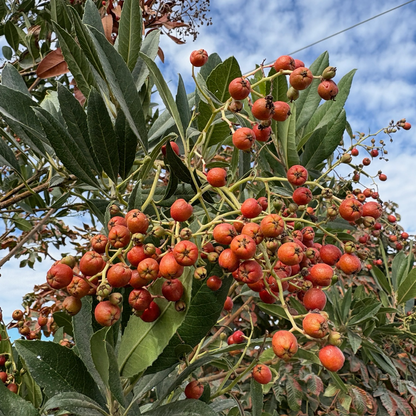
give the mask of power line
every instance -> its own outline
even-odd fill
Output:
[[[291,55],[306,49],[331,38],[345,32],[365,23],[366,23],[383,15],[400,8],[406,5],[415,1],[416,0],[411,0],[400,5],[383,12],[370,18],[356,24],[352,26],[342,30],[324,38],[306,46],[299,49],[288,54],[289,55]]]

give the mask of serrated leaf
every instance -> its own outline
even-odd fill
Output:
[[[101,33],[94,28],[90,28],[91,34],[103,67],[105,71],[105,79],[107,80],[109,87],[122,110],[132,130],[140,142],[145,152],[148,147],[146,124],[140,98],[134,84],[132,76],[122,57],[118,54],[114,48]]]
[[[87,371],[85,366],[78,356],[71,350],[58,344],[42,341],[34,341],[16,340],[15,347],[18,353],[23,357],[31,375],[39,386],[44,389],[45,393],[49,398],[63,392],[78,392],[83,394],[105,406],[105,401],[99,391],[96,383]]]
[[[113,182],[117,183],[119,163],[118,153],[116,143],[117,141],[112,122],[105,103],[99,92],[95,88],[91,88],[90,94],[88,98],[87,118],[89,135],[94,153],[98,161],[100,166]]]
[[[173,118],[178,129],[180,137],[185,141],[185,132],[177,106],[162,74],[159,69],[153,61],[147,56],[140,51],[139,57],[146,63],[153,80],[157,87],[159,93],[165,106]]]
[[[12,65],[8,63],[6,63],[2,71],[1,84],[9,88],[20,92],[30,97],[31,97],[25,82],[23,78],[20,74],[18,70]]]
[[[416,269],[414,269],[410,271],[410,272],[402,282],[398,288],[397,299],[398,304],[402,304],[406,302],[411,299],[416,297]]]
[[[287,378],[286,387],[287,397],[289,406],[291,410],[295,412],[300,410],[302,401],[303,395],[302,389],[300,385],[293,377],[289,375]]]
[[[133,377],[149,367],[158,357],[169,342],[185,318],[186,314],[177,312],[173,302],[169,302],[163,299],[156,299],[161,312],[159,317],[156,321],[148,323],[135,316],[131,317],[124,331],[120,344],[118,352],[118,360],[120,372],[123,377]],[[186,268],[181,279],[185,289],[184,302],[189,305],[190,294],[190,290],[192,282],[192,269]],[[162,284],[156,281],[155,290]]]
[[[67,169],[76,176],[88,184],[94,187],[98,187],[98,183],[90,168],[87,160],[81,150],[77,147],[75,142],[60,123],[55,120],[48,112],[40,108],[35,108],[34,110],[38,118],[41,123],[46,134],[57,155]]]
[[[97,171],[97,161],[94,154],[88,131],[87,115],[82,107],[72,93],[65,87],[61,84],[58,84],[57,90],[59,103],[64,121],[67,127],[69,133],[83,153],[87,159],[92,169]]]
[[[142,17],[142,11],[138,0],[126,0],[123,5],[122,11],[119,23],[118,36],[118,51],[125,61],[131,72],[135,67],[140,50],[142,41],[143,24]]]
[[[86,396],[82,394],[74,392],[66,392],[64,393],[58,394],[48,400],[44,406],[44,410],[49,412],[57,409],[57,408],[66,410],[79,416],[91,416],[102,415],[106,416],[107,412],[97,403],[93,400]]]
[[[314,374],[309,374],[303,379],[305,380],[307,384],[307,388],[310,393],[315,396],[319,396],[324,390],[324,385],[322,379],[318,376]]]
[[[185,319],[178,328],[177,331],[161,354],[154,363],[151,368],[148,369],[147,373],[153,373],[169,367],[178,362],[178,357],[175,350],[176,347],[184,343],[193,347],[207,334],[210,329],[216,322],[222,310],[228,291],[232,279],[228,278],[223,280],[223,284],[219,290],[214,292],[209,289],[204,281],[193,279],[192,286],[192,294]]]
[[[58,37],[61,50],[70,71],[74,77],[78,87],[86,98],[89,94],[91,85],[97,88],[97,85],[86,56],[80,46],[76,42],[72,36],[65,31],[57,24],[53,23],[54,29]]]
[[[116,120],[115,125],[115,132],[117,140],[117,144],[119,163],[119,173],[122,178],[126,179],[134,163],[137,147],[137,139],[130,127],[123,112],[119,109]]]
[[[223,62],[217,65],[211,72],[207,78],[206,83],[208,90],[222,103],[226,101],[230,96],[228,89],[228,86],[231,81],[236,78],[241,77],[241,72],[240,67],[235,57],[231,56]]]
[[[0,385],[0,412],[6,416],[12,415],[27,416],[38,416],[39,412],[34,408],[32,404],[24,399],[18,395],[8,390],[5,384],[1,382]]]

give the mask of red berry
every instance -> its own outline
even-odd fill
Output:
[[[332,345],[328,345],[324,347],[319,351],[319,358],[323,366],[330,371],[335,372],[339,371],[343,366],[345,361],[345,357],[341,350],[337,347]]]
[[[188,384],[185,389],[185,396],[189,399],[199,399],[202,395],[204,390],[204,386],[197,380],[193,380],[192,382],[188,383]]]
[[[255,135],[252,129],[245,127],[241,127],[234,132],[232,136],[232,139],[234,146],[240,150],[246,151],[250,150],[253,144],[256,139]]]
[[[286,55],[284,55],[277,58],[277,59],[274,63],[274,69],[278,72],[281,70],[295,70],[296,66],[295,60],[290,56]]]
[[[313,75],[311,71],[307,68],[303,67],[298,67],[290,74],[289,81],[292,87],[293,87],[298,90],[303,90],[305,89],[312,83],[313,79]]]
[[[228,89],[231,96],[234,100],[244,100],[250,93],[251,92],[250,83],[246,78],[240,77],[239,77],[230,82]]]
[[[213,168],[208,171],[208,172],[206,177],[209,184],[214,187],[222,187],[226,185],[227,179],[227,173],[225,169],[221,168]]]
[[[200,49],[192,52],[190,56],[190,61],[193,66],[198,67],[202,67],[208,60],[208,54],[204,49]]]
[[[357,148],[353,148],[351,151],[351,155],[354,156],[358,156],[359,154],[359,152]]]
[[[386,175],[382,173],[382,174],[379,175],[379,180],[381,181],[385,181],[387,180],[387,176]]]
[[[271,382],[272,378],[272,373],[269,367],[263,364],[257,364],[253,369],[252,373],[253,377],[258,383],[263,384],[267,384]]]
[[[180,151],[179,147],[175,142],[171,141],[170,144],[172,149],[178,156],[180,155]],[[163,145],[161,149],[163,155],[166,155],[167,150],[166,149],[166,145]]]
[[[220,289],[222,285],[222,281],[219,277],[215,276],[210,276],[207,280],[206,285],[207,283],[208,288],[212,290],[212,291],[216,291]]]
[[[177,199],[172,205],[170,209],[170,214],[172,218],[176,221],[181,222],[187,221],[191,216],[193,212],[193,207],[183,199]]]
[[[227,311],[231,311],[233,307],[233,302],[231,298],[231,297],[228,296],[225,301],[224,304],[224,310]]]
[[[322,80],[317,89],[318,93],[322,99],[327,100],[334,100],[336,96],[338,93],[338,88],[335,82],[331,80]]]
[[[403,129],[408,130],[411,128],[411,124],[407,122],[405,124],[404,122]]]
[[[277,121],[284,121],[288,118],[291,113],[290,106],[289,104],[283,101],[277,101],[273,103],[274,105],[274,113],[272,116],[273,119]]]

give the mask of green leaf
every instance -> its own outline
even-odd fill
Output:
[[[315,364],[319,364],[321,363],[318,357],[315,353],[312,352],[301,348],[300,347],[295,355],[295,357],[303,359]]]
[[[93,41],[88,30],[83,22],[82,22],[78,13],[74,8],[70,8],[74,24],[74,26],[78,42],[83,52],[90,63],[95,69],[101,78],[105,80],[106,76],[104,70]],[[73,56],[76,57],[76,55]]]
[[[69,133],[83,153],[87,159],[88,162],[93,170],[97,171],[98,162],[95,157],[88,131],[87,115],[78,101],[68,89],[61,84],[58,83],[57,91],[59,103],[64,121],[67,127]]]
[[[387,294],[391,294],[392,290],[389,282],[387,278],[383,272],[376,266],[372,266],[371,273],[374,278]]]
[[[44,411],[53,411],[57,409],[57,408],[62,409],[77,415],[78,416],[93,416],[102,415],[106,416],[108,414],[99,404],[92,400],[88,397],[82,394],[75,392],[66,392],[64,393],[58,394],[51,398],[47,401],[44,407]]]
[[[71,336],[73,336],[73,330],[71,318],[68,314],[62,311],[58,311],[60,312],[56,312],[53,314],[54,322],[61,328],[63,328],[65,333]]]
[[[3,139],[0,139],[0,162],[2,165],[6,165],[11,167],[12,168],[20,175],[20,170],[19,165],[14,153]]]
[[[140,56],[146,64],[148,68],[159,93],[162,99],[165,106],[173,118],[178,129],[179,133],[183,140],[185,140],[185,133],[178,108],[175,102],[168,86],[164,78],[159,69],[153,61],[147,56],[140,51],[139,57]]]
[[[84,297],[82,300],[82,307],[79,313],[72,318],[73,328],[73,336],[78,350],[78,354],[88,371],[88,372],[94,379],[103,392],[105,389],[105,385],[101,378],[100,373],[98,372],[93,359],[91,347],[91,340],[94,334],[92,323],[92,298],[88,297]]]
[[[114,349],[110,342],[106,341],[106,352],[109,358],[109,373],[110,375],[109,380],[109,384],[110,390],[114,398],[124,407],[126,407],[126,400],[124,395],[122,383],[119,375],[117,359]],[[115,335],[118,336],[118,334]]]
[[[0,382],[0,412],[6,416],[16,415],[23,416],[38,416],[39,412],[34,408],[32,404],[24,399],[18,395],[8,390],[4,383]]]
[[[374,303],[363,308],[359,308],[359,309],[358,313],[353,315],[349,320],[348,322],[348,326],[353,326],[363,322],[370,319],[375,319],[375,316],[383,304],[379,303],[374,304]],[[355,308],[353,312],[357,311],[356,310]]]
[[[15,218],[14,216],[13,221],[16,226],[16,227],[22,231],[26,232],[30,231],[33,227],[33,225],[28,221],[22,218],[16,217]]]
[[[142,185],[141,181],[138,181],[134,187],[130,195],[128,203],[128,211],[135,209],[135,208],[140,209],[144,201],[143,202],[142,191]]]
[[[181,75],[179,73],[179,78],[177,91],[176,98],[176,103],[180,116],[183,128],[187,128],[189,126],[191,119],[191,113],[188,98],[183,80]]]
[[[354,332],[350,330],[348,330],[348,339],[351,347],[354,353],[355,355],[361,345],[362,341],[361,337]]]
[[[82,21],[85,25],[89,25],[93,27],[99,31],[104,35],[104,29],[102,24],[101,17],[96,5],[95,4],[92,0],[87,0],[85,3],[84,11],[84,15],[83,16]]]
[[[228,86],[231,81],[236,78],[241,77],[241,72],[240,67],[235,57],[231,56],[223,62],[217,65],[212,71],[207,78],[206,83],[209,90],[221,103],[225,102],[230,96],[228,89]]]
[[[160,407],[154,410],[144,413],[145,416],[202,416],[200,415],[209,416],[219,416],[210,406],[200,400],[188,399],[186,400],[178,401]]]
[[[10,61],[13,55],[13,51],[9,46],[5,45],[3,46],[2,47],[2,53],[5,59]],[[0,5],[3,1],[4,3],[4,0],[0,0]]]
[[[321,98],[317,92],[317,87],[320,82],[320,79],[314,79],[310,87],[305,90],[300,92],[300,96],[295,102],[297,110],[296,130],[299,130],[308,123],[310,119],[315,112],[319,105]],[[314,75],[320,75],[325,68],[329,66],[329,57],[328,52],[324,52],[319,56],[309,68]]]
[[[275,316],[287,320],[288,318],[284,310],[280,305],[274,304],[267,304],[262,302],[258,302],[257,305],[262,311],[272,316]]]
[[[199,72],[204,79],[206,80],[211,73],[218,65],[222,63],[222,60],[217,53],[211,53],[213,54],[209,54],[209,56],[208,60],[203,67],[201,67]]]
[[[398,288],[397,299],[398,304],[402,304],[406,302],[411,299],[416,297],[416,269],[413,269],[402,282]]]
[[[345,323],[347,319],[349,314],[352,301],[352,288],[349,288],[345,294],[344,295],[341,306],[341,317],[342,323]]]
[[[262,415],[263,403],[263,393],[261,384],[252,378],[250,382],[250,395],[252,402],[252,413],[251,411],[252,416],[260,416]]]
[[[89,135],[95,155],[98,161],[100,166],[113,182],[117,183],[118,172],[119,168],[119,161],[116,143],[116,137],[111,119],[104,101],[100,94],[95,88],[91,88],[90,94],[88,98],[87,118]]]
[[[0,20],[3,20],[6,16],[9,10],[8,8],[5,0],[0,0]],[[8,59],[10,58],[5,58]]]
[[[124,331],[120,344],[118,352],[118,361],[121,375],[124,377],[132,377],[138,374],[150,366],[162,352],[185,318],[186,314],[177,312],[173,302],[169,302],[163,299],[157,299],[161,313],[159,317],[156,321],[148,323],[133,315],[130,319]],[[181,279],[185,289],[184,302],[189,305],[190,294],[190,290],[192,282],[192,269],[186,268]],[[159,290],[162,283],[158,280],[154,286],[155,291]]]
[[[286,165],[288,168],[294,165],[299,165],[300,161],[298,154],[296,143],[296,106],[293,104],[291,104],[291,115],[287,121],[288,125],[286,137],[281,138],[282,142],[281,143],[283,147],[284,154]]]
[[[118,36],[118,51],[126,63],[131,72],[134,68],[138,58],[141,47],[143,27],[142,15],[142,11],[138,0],[126,0],[123,5],[121,16],[119,23]]]
[[[103,327],[103,328],[94,333],[91,337],[90,344],[91,355],[94,363],[94,365],[101,377],[105,385],[108,386],[109,380],[109,358],[107,353],[106,344],[106,336],[110,328],[108,327]],[[111,376],[113,377],[117,377],[117,373]]]
[[[65,2],[62,0],[51,0],[50,2],[50,6],[51,20],[56,22],[63,28],[67,30],[71,30],[71,20],[68,14],[68,13]]]
[[[98,183],[90,168],[87,158],[77,146],[76,143],[61,124],[46,111],[40,108],[35,108],[34,110],[43,127],[46,134],[56,154],[68,170],[86,183],[94,187],[98,187]]]
[[[342,110],[337,117],[334,123],[329,125],[325,125],[321,128],[317,128],[311,136],[306,144],[305,149],[301,156],[302,165],[309,169],[314,169],[322,162],[331,156],[341,141],[345,129],[346,117],[345,110]]]
[[[296,412],[300,410],[303,396],[302,388],[301,387],[297,380],[295,380],[292,376],[288,376],[287,379],[286,386],[287,398],[289,406],[292,411]]]
[[[44,136],[44,133],[40,124],[33,110],[36,104],[32,99],[25,94],[2,85],[0,85],[0,113],[4,115],[5,120],[10,126],[13,131],[23,140],[27,142],[36,153],[43,157],[46,153],[44,145],[40,137]],[[31,132],[26,134],[26,130],[30,130]]]
[[[9,20],[5,23],[4,28],[4,34],[7,42],[12,48],[15,52],[18,52],[19,45],[20,43],[20,39],[18,31],[16,27],[11,20]]]
[[[122,178],[125,179],[127,178],[132,167],[134,163],[137,147],[137,139],[130,127],[128,122],[124,114],[120,108],[118,112],[115,124],[115,132],[117,140],[117,144],[119,163],[119,173]]]
[[[12,65],[8,63],[6,63],[2,71],[1,84],[9,88],[20,92],[26,95],[31,98],[31,96],[26,85],[23,78],[20,74],[18,70]]]
[[[160,36],[160,32],[157,30],[148,33],[142,43],[140,51],[154,61],[157,55]],[[132,74],[137,90],[139,91],[147,78],[149,73],[147,66],[141,58],[139,57],[136,62],[135,66],[132,72]]]
[[[338,374],[333,372],[329,372],[331,377],[333,380],[336,386],[340,389],[345,393],[348,393],[348,389],[347,387],[341,379],[339,375]]]
[[[56,343],[41,341],[34,341],[18,340],[14,342],[17,351],[23,358],[32,376],[38,385],[43,388],[45,393],[49,398],[63,392],[77,392],[82,393],[101,404],[105,406],[105,401],[99,391],[96,383],[87,370],[84,364],[79,357],[75,355],[73,351]]]
[[[73,37],[65,31],[57,24],[53,23],[53,26],[59,40],[59,44],[61,48],[64,58],[72,75],[73,75],[78,87],[84,96],[88,97],[90,91],[90,87],[93,86],[97,88],[97,85],[89,63],[85,54]]]
[[[131,74],[122,57],[107,40],[103,34],[93,28],[89,28],[91,34],[103,67],[105,71],[105,79],[107,80],[109,87],[127,119],[131,129],[139,140],[145,152],[148,148],[146,123],[142,107],[140,98],[137,91]]]
[[[215,324],[222,310],[232,279],[228,278],[223,280],[223,284],[218,291],[213,291],[208,288],[205,281],[193,279],[192,286],[192,296],[190,300],[186,317],[159,357],[148,370],[147,373],[153,373],[169,367],[178,362],[178,358],[177,347],[183,344],[189,345],[192,348],[197,345]]]

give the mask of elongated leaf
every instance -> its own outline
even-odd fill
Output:
[[[96,383],[87,370],[84,364],[79,357],[75,355],[73,351],[56,343],[41,341],[34,341],[16,340],[15,345],[16,349],[23,358],[32,376],[39,386],[44,389],[47,396],[51,397],[63,392],[78,392],[84,394],[102,405],[105,405],[105,401],[99,391]]]
[[[66,62],[65,61],[60,48],[57,48],[46,55],[39,64],[37,68],[36,73],[38,77],[44,79],[61,75],[67,73],[69,70]]]
[[[397,295],[397,300],[398,304],[401,304],[406,302],[411,299],[416,297],[416,269],[413,269],[402,282],[399,287]]]
[[[100,31],[103,35],[105,34],[100,14],[95,3],[91,0],[87,0],[85,3],[84,14],[82,20],[85,25],[89,25]]]
[[[95,88],[92,88],[88,100],[87,118],[89,135],[95,155],[98,161],[100,166],[113,182],[117,184],[117,179],[119,167],[119,161],[116,143],[116,137],[111,119],[105,103],[100,94]]]
[[[392,289],[388,280],[384,273],[376,266],[373,266],[371,270],[372,275],[379,284],[385,291],[387,294],[391,294]]]
[[[128,211],[137,208],[137,209],[141,209],[142,204],[144,201],[142,195],[142,185],[141,181],[138,181],[132,191],[129,198],[128,205]]]
[[[96,188],[98,184],[91,170],[87,160],[82,152],[76,145],[75,141],[69,135],[62,125],[58,122],[46,111],[40,108],[36,108],[35,111],[39,120],[42,124],[47,136],[57,155],[68,170],[86,183]]]
[[[392,267],[391,277],[394,290],[397,291],[399,285],[402,279],[407,276],[408,272],[409,272],[408,267],[407,257],[402,250],[401,252],[397,253],[393,260]]]
[[[67,10],[65,2],[62,0],[51,0],[50,4],[51,12],[51,20],[55,21],[56,22],[63,28],[67,30],[71,30],[71,20]]]
[[[11,415],[28,416],[38,416],[39,412],[35,409],[31,403],[25,400],[17,394],[13,393],[7,389],[4,383],[0,383],[0,414],[7,416]]]
[[[131,72],[133,70],[136,64],[141,47],[143,27],[142,14],[139,1],[137,0],[126,0],[123,5],[121,16],[119,23],[118,36],[118,51],[123,58]]]
[[[156,65],[150,58],[141,52],[140,51],[140,56],[146,64],[149,70],[151,75],[165,106],[173,118],[178,129],[180,135],[185,141],[185,132],[177,106],[166,82],[158,67]]]
[[[181,75],[179,73],[179,78],[177,91],[176,98],[176,104],[178,108],[183,127],[186,129],[189,125],[191,118],[191,113],[184,83]]]
[[[109,327],[105,327],[94,333],[91,337],[90,344],[91,353],[95,368],[96,368],[100,375],[105,385],[108,386],[109,378],[109,359],[106,348],[106,337]],[[117,374],[114,374],[113,377],[117,377]]]
[[[104,69],[106,78],[113,94],[120,106],[129,123],[130,127],[139,140],[145,152],[148,147],[147,136],[146,123],[142,107],[140,98],[135,87],[132,76],[122,57],[107,40],[104,35],[94,28],[90,28],[90,33],[92,34],[93,40]]]
[[[362,341],[361,337],[354,332],[349,330],[348,331],[348,339],[351,347],[354,353],[355,355],[361,345]]]
[[[206,83],[209,90],[221,103],[225,102],[230,96],[228,89],[228,84],[234,79],[241,76],[241,72],[240,67],[236,59],[232,56],[227,59],[223,62],[217,65],[212,71],[207,78]]]
[[[342,323],[345,323],[349,314],[352,300],[352,290],[350,287],[344,295],[341,306],[341,315]]]
[[[61,84],[59,84],[57,89],[59,102],[63,118],[69,133],[85,156],[92,169],[97,171],[97,165],[99,165],[94,153],[88,131],[87,115],[73,94],[65,87]]]
[[[0,162],[2,165],[6,165],[12,167],[20,176],[20,170],[19,165],[13,152],[6,143],[3,139],[0,139]]]
[[[369,319],[375,319],[375,316],[381,307],[382,306],[381,302],[376,304],[372,304],[367,306],[363,308],[360,308],[358,313],[357,314],[352,316],[348,323],[349,326],[356,325],[365,321]]]
[[[177,348],[184,343],[192,348],[199,343],[202,338],[207,334],[210,329],[216,322],[222,310],[228,291],[232,279],[228,278],[223,280],[223,284],[219,290],[214,292],[209,289],[204,281],[193,279],[192,286],[192,294],[185,320],[181,324],[162,353],[146,373],[153,373],[168,368],[177,362],[179,358]]]
[[[6,63],[2,71],[1,84],[9,88],[20,92],[30,97],[31,97],[25,82],[24,82],[23,78],[18,71],[12,64]]]
[[[126,400],[124,395],[123,388],[119,374],[117,359],[114,349],[110,342],[109,343],[107,339],[106,344],[106,353],[109,359],[109,384],[110,390],[114,398],[124,407],[126,406]]]
[[[97,87],[97,85],[89,63],[84,53],[73,37],[66,32],[58,25],[54,23],[54,29],[58,37],[60,46],[64,57],[69,69],[74,77],[78,87],[86,98],[89,94],[91,86]]]
[[[304,166],[308,169],[314,169],[322,162],[332,155],[334,151],[338,146],[341,141],[344,130],[345,130],[346,116],[345,110],[342,110],[336,120],[328,130],[327,126],[317,129],[311,136],[306,145],[305,150],[302,154],[301,159],[303,167]]]
[[[330,372],[331,377],[333,380],[336,386],[340,389],[345,393],[348,393],[348,389],[347,387],[338,374],[333,372]]]
[[[77,415],[78,416],[88,416],[107,415],[104,409],[97,403],[85,395],[75,392],[67,392],[58,394],[47,401],[44,408],[45,411],[52,411],[57,408],[68,411]]]
[[[272,304],[268,304],[260,302],[257,305],[262,311],[272,316],[275,316],[287,320],[288,318],[284,310],[280,305]]]
[[[118,172],[123,179],[127,178],[128,175],[133,165],[135,158],[137,147],[138,142],[136,137],[130,127],[122,110],[119,110],[117,116],[115,124],[115,132],[117,140],[117,144],[119,163],[119,168]]]
[[[144,415],[149,416],[202,416],[200,415],[209,416],[219,416],[210,406],[200,400],[188,399],[186,400],[179,401],[162,406],[154,410],[144,413]]]
[[[288,376],[287,378],[286,387],[287,397],[289,406],[291,410],[295,411],[299,411],[301,406],[303,395],[302,389],[300,385],[297,380],[295,380],[292,376]]]
[[[4,28],[4,34],[7,42],[13,49],[16,53],[18,51],[20,40],[19,34],[16,27],[11,20],[9,20],[5,23]]]
[[[151,59],[153,60],[156,58],[159,46],[160,33],[157,29],[147,34],[141,46],[140,51]],[[149,73],[147,66],[141,58],[139,57],[136,62],[135,66],[132,72],[132,74],[137,90],[140,90],[146,79]]]
[[[317,354],[314,353],[305,349],[300,348],[294,356],[311,362],[316,364],[320,364],[320,361],[317,355]]]
[[[169,342],[172,337],[185,318],[186,313],[180,313],[175,310],[174,303],[161,299],[156,299],[161,311],[159,318],[155,322],[148,323],[135,316],[131,316],[123,334],[118,352],[118,361],[121,375],[125,377],[131,377],[136,375],[150,366],[157,358]],[[189,305],[190,294],[190,290],[192,282],[192,270],[187,267],[181,279],[185,289],[184,302]],[[161,282],[157,282],[155,286],[155,290],[160,289]]]
[[[263,403],[263,393],[261,384],[257,382],[253,377],[250,382],[250,394],[252,402],[252,416],[260,416],[262,415]]]
[[[307,124],[317,108],[318,108],[321,98],[317,92],[317,87],[320,82],[319,78],[314,80],[311,85],[305,90],[300,92],[300,96],[295,102],[297,108],[297,112],[296,129],[298,130]],[[314,75],[321,75],[324,69],[329,66],[329,57],[328,52],[324,52],[319,56],[309,68]]]
[[[298,165],[300,162],[297,150],[296,139],[296,107],[293,103],[291,106],[291,115],[289,116],[288,125],[287,135],[283,143],[285,160],[286,160],[286,165],[288,168],[294,165]]]

